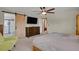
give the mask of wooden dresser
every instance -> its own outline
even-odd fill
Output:
[[[3,25],[0,25],[0,32],[3,36]]]
[[[40,34],[40,27],[26,27],[26,37],[34,36],[35,35]]]

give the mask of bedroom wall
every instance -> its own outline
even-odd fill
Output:
[[[50,33],[50,32],[61,32],[62,33],[74,34],[76,30],[76,17],[78,10],[76,10],[77,9],[72,7],[72,8],[68,8],[68,7],[67,8],[64,7],[64,8],[60,7],[59,8],[57,7],[57,8],[55,8],[55,14],[51,14],[50,15],[48,14],[47,18],[48,17],[48,32]],[[0,11],[0,24],[2,24],[3,23],[3,16],[2,15],[3,15],[2,12]],[[0,8],[0,10],[2,9],[2,10],[5,10],[5,9]],[[38,26],[38,25],[32,25],[32,26]],[[14,8],[13,9],[11,8],[11,10],[13,10],[14,11]],[[33,15],[36,15],[32,13],[32,17]],[[40,21],[40,25],[41,25],[41,21]],[[42,30],[41,30],[41,33],[42,33]],[[29,13],[30,15],[31,13]],[[39,10],[39,7],[38,10]],[[26,11],[26,9],[25,10]],[[41,29],[43,29],[41,28]],[[18,9],[18,8],[17,9]],[[33,8],[32,8],[33,9]],[[67,8],[68,8],[68,9]],[[6,10],[7,10],[7,9]],[[28,14],[28,13],[27,13]],[[36,14],[37,15],[37,14]]]
[[[3,14],[0,10],[0,25],[4,24],[3,23]]]
[[[38,22],[37,24],[27,24],[24,26],[26,27],[30,27],[34,26],[35,27],[40,26],[40,32],[41,34],[43,30],[42,29],[42,18],[41,20],[39,17]],[[3,16],[4,18],[3,11],[2,13],[0,9],[0,25],[3,25]],[[27,20],[27,15],[26,18]],[[26,24],[26,20],[25,22]]]
[[[57,8],[55,14],[49,16],[48,21],[48,31],[49,33],[54,32],[64,33],[71,34],[75,34],[76,28],[76,20],[77,10],[69,9],[71,10],[63,10],[65,9],[61,10],[60,7],[58,10]],[[52,16],[52,19],[49,17]]]

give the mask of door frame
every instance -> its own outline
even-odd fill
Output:
[[[79,14],[77,15],[76,16],[76,35],[79,35],[78,32],[78,18]]]

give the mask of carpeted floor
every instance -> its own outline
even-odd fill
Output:
[[[32,39],[26,38],[22,38],[18,39],[18,40],[15,47],[13,47],[12,51],[32,51]]]
[[[32,44],[33,38],[41,36],[46,34],[48,33],[41,33],[43,34],[33,36],[29,38],[22,38],[18,39],[17,44],[16,42],[16,47],[13,47],[12,51],[32,51]]]

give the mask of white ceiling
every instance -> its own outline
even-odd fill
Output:
[[[0,11],[7,11],[12,12],[16,12],[28,15],[28,16],[37,17],[41,17],[39,16],[41,15],[36,12],[32,12],[35,11],[40,11],[40,8],[38,7],[0,7]],[[79,10],[79,8],[77,7],[55,7],[55,14],[59,12],[62,12],[74,10]],[[55,15],[53,14],[48,14],[48,18],[50,16],[50,18],[52,17],[50,15]],[[53,8],[51,7],[47,7],[47,9]]]

